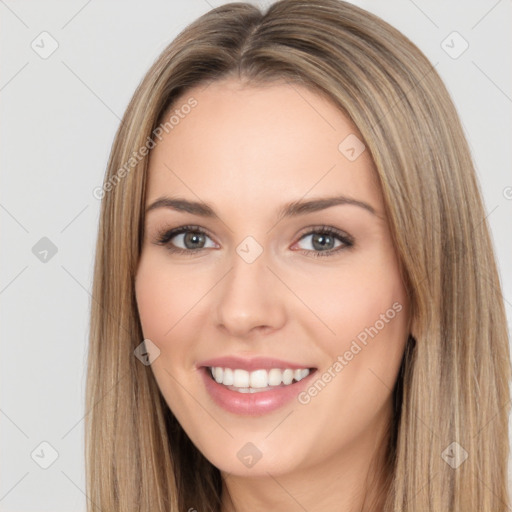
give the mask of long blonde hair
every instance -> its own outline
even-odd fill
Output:
[[[149,368],[134,357],[134,351],[143,339],[134,292],[134,283],[143,236],[147,157],[136,157],[153,136],[165,113],[194,86],[231,76],[254,85],[280,80],[307,87],[331,100],[356,124],[374,161],[385,202],[389,224],[409,294],[415,345],[406,351],[395,390],[397,403],[389,453],[390,480],[384,511],[496,512],[508,509],[507,470],[510,361],[504,306],[489,231],[468,145],[452,101],[436,71],[419,49],[398,31],[370,13],[340,0],[281,0],[262,12],[251,4],[231,3],[212,10],[187,27],[161,54],[137,88],[123,118],[114,141],[103,186],[94,275],[86,397],[86,462],[88,510],[132,512],[220,511],[221,473],[195,448],[166,405]]]

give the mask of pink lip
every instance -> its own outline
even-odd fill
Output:
[[[248,370],[279,368],[284,369],[289,368],[293,369],[308,368],[308,365],[299,365],[274,359],[262,358],[257,358],[246,360],[234,357],[227,357],[205,361],[201,363],[199,370],[207,391],[214,402],[228,412],[239,415],[256,416],[267,414],[284,406],[298,396],[309,384],[312,377],[316,372],[312,370],[309,375],[300,381],[286,386],[277,387],[270,390],[253,393],[242,393],[229,389],[223,385],[218,383],[211,377],[211,373],[208,367],[215,366],[227,368],[238,368]]]
[[[248,359],[236,356],[224,356],[226,357],[215,358],[200,362],[197,366],[200,367],[217,367],[237,369],[243,369],[247,371],[252,371],[260,369],[265,369],[269,370],[273,368],[283,369],[293,369],[312,368],[307,364],[300,364],[281,360],[274,358],[256,357]]]

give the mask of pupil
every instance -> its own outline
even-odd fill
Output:
[[[313,244],[316,250],[317,249],[323,249],[327,246],[325,245],[330,245],[329,242],[332,242],[332,237],[329,235],[322,234],[320,235],[314,236],[313,240]]]
[[[199,233],[187,233],[184,238],[185,245],[187,246],[187,242],[191,242],[193,246],[195,244],[202,241],[203,235]]]

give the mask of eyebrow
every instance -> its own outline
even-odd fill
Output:
[[[281,207],[278,212],[278,219],[297,216],[323,210],[338,205],[351,205],[359,207],[366,210],[372,214],[378,216],[375,209],[369,204],[365,202],[341,195],[337,196],[317,198],[309,200],[299,200],[288,203]],[[168,208],[176,211],[189,213],[203,217],[210,218],[219,218],[215,212],[211,205],[203,202],[191,201],[181,198],[172,198],[164,196],[154,201],[146,210],[146,214],[151,211],[161,208]]]

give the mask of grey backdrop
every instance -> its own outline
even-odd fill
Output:
[[[164,47],[191,21],[221,3],[213,0],[116,2],[112,0],[34,1],[0,0],[0,29],[2,48],[0,73],[2,182],[0,190],[1,252],[0,274],[1,328],[1,404],[0,511],[86,511],[83,444],[85,369],[93,257],[100,202],[91,193],[101,183],[115,130],[131,96],[146,70]],[[475,0],[463,2],[395,0],[383,2],[375,0],[353,2],[379,15],[405,33],[425,52],[446,82],[462,118],[478,170],[500,266],[509,320],[512,316],[512,291],[510,222],[512,218],[511,133],[512,86],[510,61],[512,4],[509,0]]]

